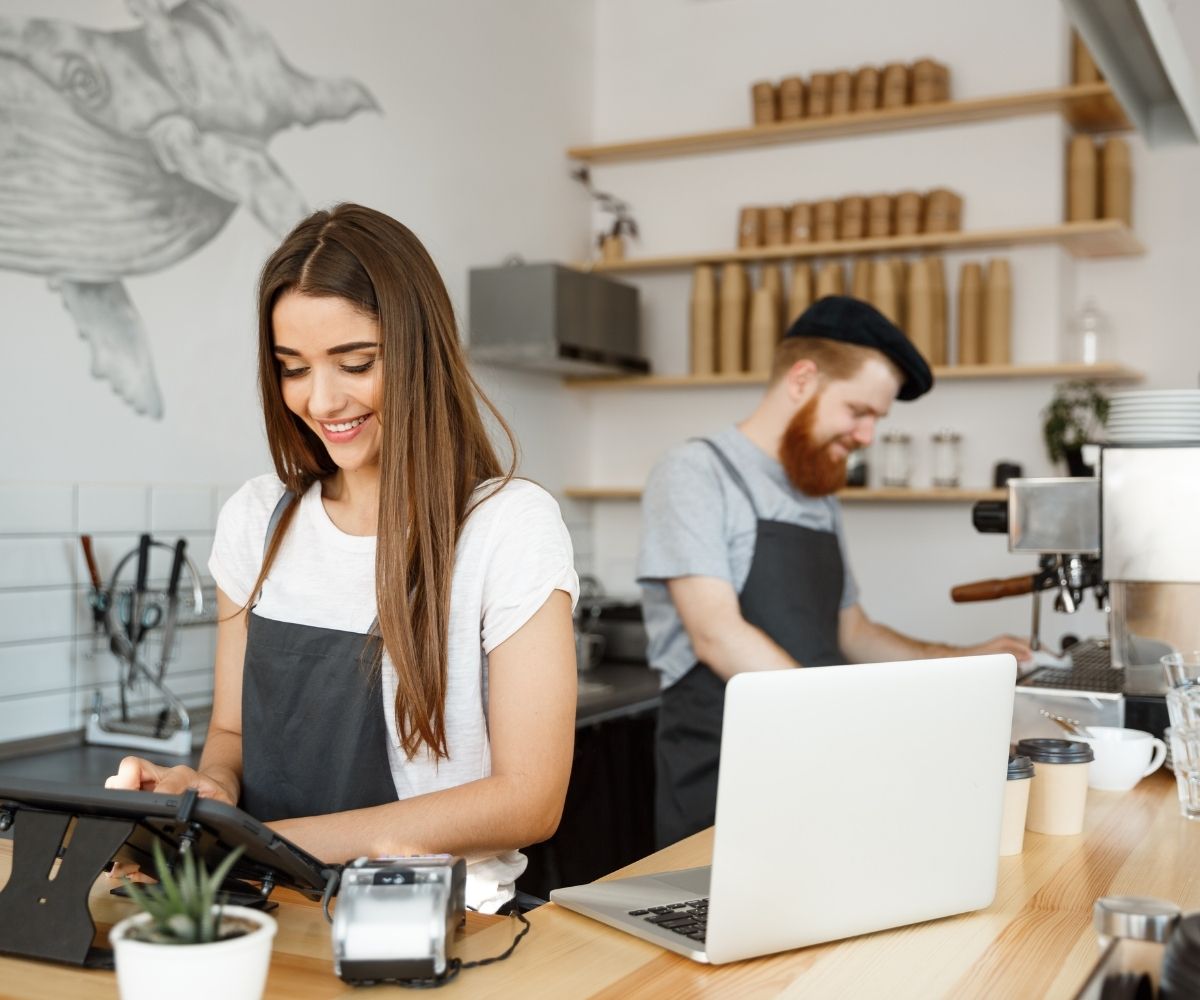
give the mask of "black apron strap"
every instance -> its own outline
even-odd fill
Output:
[[[285,489],[270,517],[264,539],[263,552],[264,558],[272,540],[278,528],[279,523],[286,509],[294,496],[292,491]]]
[[[752,493],[743,476],[726,454],[715,442],[706,438],[693,439],[708,446],[715,454],[736,486],[745,496],[750,505],[756,519],[761,517]]]

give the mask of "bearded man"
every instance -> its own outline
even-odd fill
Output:
[[[913,400],[934,385],[927,363],[900,329],[866,302],[833,295],[817,301],[795,321],[777,348],[768,388],[755,411],[739,424],[674,448],[654,467],[643,494],[643,535],[638,568],[651,665],[662,673],[663,692],[656,738],[657,785],[656,824],[660,847],[710,826],[714,820],[725,682],[738,672],[1002,652],[1028,660],[1033,653],[1023,641],[1006,635],[969,648],[919,641],[870,620],[859,605],[857,588],[847,563],[840,510],[833,494],[844,485],[849,453],[868,445],[894,399]]]

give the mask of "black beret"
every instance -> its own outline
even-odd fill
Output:
[[[812,336],[870,348],[881,352],[899,368],[905,379],[897,395],[900,400],[916,399],[932,388],[934,380],[929,365],[906,335],[884,315],[868,303],[851,297],[834,295],[821,298],[802,313],[785,333],[785,337]]]

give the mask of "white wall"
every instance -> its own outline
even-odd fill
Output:
[[[95,681],[118,676],[107,652],[94,661],[77,534],[88,530],[102,537],[101,570],[106,573],[142,531],[193,533],[202,565],[220,500],[246,478],[270,470],[255,387],[254,281],[276,239],[243,208],[210,244],[167,270],[125,282],[148,330],[166,412],[159,422],[138,416],[88,372],[89,356],[60,301],[39,277],[0,271],[5,386],[0,398],[0,665],[0,742],[79,727]],[[592,0],[504,0],[343,0],[336,4],[298,4],[285,0],[233,0],[272,35],[291,64],[310,75],[354,76],[370,89],[383,111],[277,135],[268,150],[314,208],[352,199],[393,214],[422,237],[438,265],[465,326],[467,271],[517,252],[534,261],[582,257],[589,241],[586,194],[570,179],[562,151],[570,138],[590,134],[593,25]],[[481,379],[524,444],[522,472],[559,491],[582,454],[575,415],[581,406],[553,379],[480,370]],[[0,0],[0,15],[57,17],[101,28],[132,27],[135,22],[122,0]],[[169,676],[188,691],[192,674],[211,679],[211,626],[195,626]],[[187,523],[165,523],[152,512],[181,491],[195,497]],[[589,555],[588,510],[565,509],[583,559]],[[103,495],[103,512],[88,500]]]
[[[589,131],[592,27],[591,0],[508,0],[496,4],[465,0],[345,0],[336,5],[291,3],[286,0],[235,0],[269,32],[292,64],[313,75],[352,76],[370,88],[383,112],[287,131],[273,138],[268,149],[313,208],[351,199],[379,208],[406,223],[423,239],[441,270],[460,316],[466,318],[466,278],[469,267],[498,263],[510,252],[536,259],[573,259],[587,249],[586,197],[568,176],[562,153],[565,137]],[[137,416],[103,384],[88,376],[88,353],[59,300],[39,277],[0,271],[1,329],[12,363],[0,406],[6,428],[36,422],[36,432],[5,435],[0,444],[4,470],[16,480],[159,480],[237,482],[265,470],[267,461],[254,382],[254,282],[262,262],[278,240],[241,208],[224,231],[202,250],[165,271],[125,282],[147,325],[167,411],[161,423]],[[0,15],[57,17],[108,28],[135,25],[122,0],[0,0]],[[559,386],[544,380],[528,387],[533,395],[557,402]],[[552,462],[534,475],[558,469]]]
[[[916,0],[900,5],[858,0],[605,0],[597,5],[594,142],[729,128],[750,123],[749,85],[756,80],[932,56],[950,65],[955,97],[985,96],[1062,85],[1068,76],[1067,27],[1059,5],[1036,0],[987,5],[956,0]],[[719,249],[733,245],[738,206],[947,185],[965,195],[964,229],[1050,224],[1062,219],[1064,125],[1055,114],[1014,120],[596,167],[595,184],[630,202],[643,234],[630,253],[654,254]],[[1061,331],[1085,296],[1093,294],[1116,328],[1116,359],[1146,371],[1148,387],[1194,386],[1200,365],[1200,339],[1193,334],[1192,269],[1200,247],[1200,150],[1147,151],[1134,137],[1135,230],[1149,249],[1144,258],[1078,262],[1056,248],[1018,248],[1005,252],[1014,274],[1014,361],[1025,363],[1059,360]],[[955,607],[947,598],[950,585],[974,579],[1032,572],[1034,560],[1008,554],[1003,538],[974,533],[968,505],[845,505],[853,566],[868,613],[897,627],[930,638],[968,641],[1001,631],[1028,633],[1027,599]],[[1050,400],[1052,382],[946,382],[916,404],[897,404],[883,427],[910,431],[916,444],[916,486],[929,483],[931,432],[947,426],[962,432],[964,486],[987,486],[996,460],[1017,460],[1034,476],[1052,472],[1041,445],[1039,411]],[[638,486],[661,451],[678,441],[739,419],[755,405],[758,391],[739,389],[588,392],[592,416],[587,485]],[[632,279],[644,293],[648,349],[658,371],[686,372],[688,273],[659,271]],[[596,503],[595,554],[597,569],[612,591],[635,594],[637,504]],[[1102,632],[1104,618],[1090,610],[1072,617],[1049,615],[1042,635]],[[990,256],[976,251],[945,256],[952,304],[960,262]],[[1188,40],[1194,63],[1200,64],[1200,39],[1193,31]]]

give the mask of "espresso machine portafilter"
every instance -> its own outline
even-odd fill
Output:
[[[977,502],[972,511],[973,524],[979,532],[1008,534],[1010,552],[1038,555],[1037,573],[959,585],[951,590],[951,597],[957,604],[1027,594],[1032,594],[1030,646],[1040,650],[1041,593],[1055,591],[1054,606],[1060,613],[1074,613],[1085,600],[1087,592],[1092,590],[1099,610],[1108,611],[1108,592],[1100,571],[1099,481],[1087,478],[1010,479],[1008,500]]]

